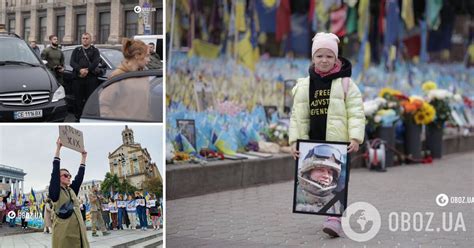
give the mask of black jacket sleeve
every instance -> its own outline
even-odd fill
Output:
[[[51,176],[49,188],[49,198],[54,202],[58,201],[60,193],[60,158],[56,157],[55,157],[53,161],[53,170],[51,174]]]
[[[79,64],[79,52],[78,54],[79,49],[77,48],[75,48],[72,53],[70,61],[70,66],[72,67],[74,71],[79,71],[81,68]]]
[[[94,47],[93,50],[93,55],[90,59],[91,65],[90,63],[88,69],[89,71],[90,72],[94,72],[95,69],[98,65],[100,61],[100,54],[97,48]]]
[[[78,172],[74,179],[74,180],[70,186],[74,191],[76,195],[78,195],[80,188],[81,185],[83,181],[85,170],[85,166],[80,165]]]
[[[5,205],[6,207],[7,199],[8,198],[9,198],[11,194],[11,191],[9,191],[5,197],[4,196],[2,201],[3,201]]]

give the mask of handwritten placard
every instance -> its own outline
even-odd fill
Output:
[[[63,145],[64,146],[73,150],[80,152],[84,151],[84,144],[83,135],[82,131],[76,129],[70,126],[59,126],[59,136],[61,141]]]

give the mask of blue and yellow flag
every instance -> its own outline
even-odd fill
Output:
[[[31,187],[31,192],[29,196],[30,203],[31,202],[33,203],[36,202],[36,199],[34,191]]]

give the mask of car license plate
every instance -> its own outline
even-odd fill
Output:
[[[18,111],[14,112],[14,118],[15,120],[24,119],[38,118],[43,117],[43,114],[42,110],[33,110],[29,111]]]

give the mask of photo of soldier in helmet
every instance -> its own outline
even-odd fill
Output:
[[[333,146],[326,144],[319,144],[315,146],[313,142],[314,147],[309,150],[303,159],[299,163],[297,175],[296,202],[295,210],[301,212],[307,212],[325,214],[342,214],[341,202],[339,200],[331,202],[336,196],[335,191],[341,178],[341,172],[344,158],[339,149]],[[325,207],[329,204],[333,205]]]

